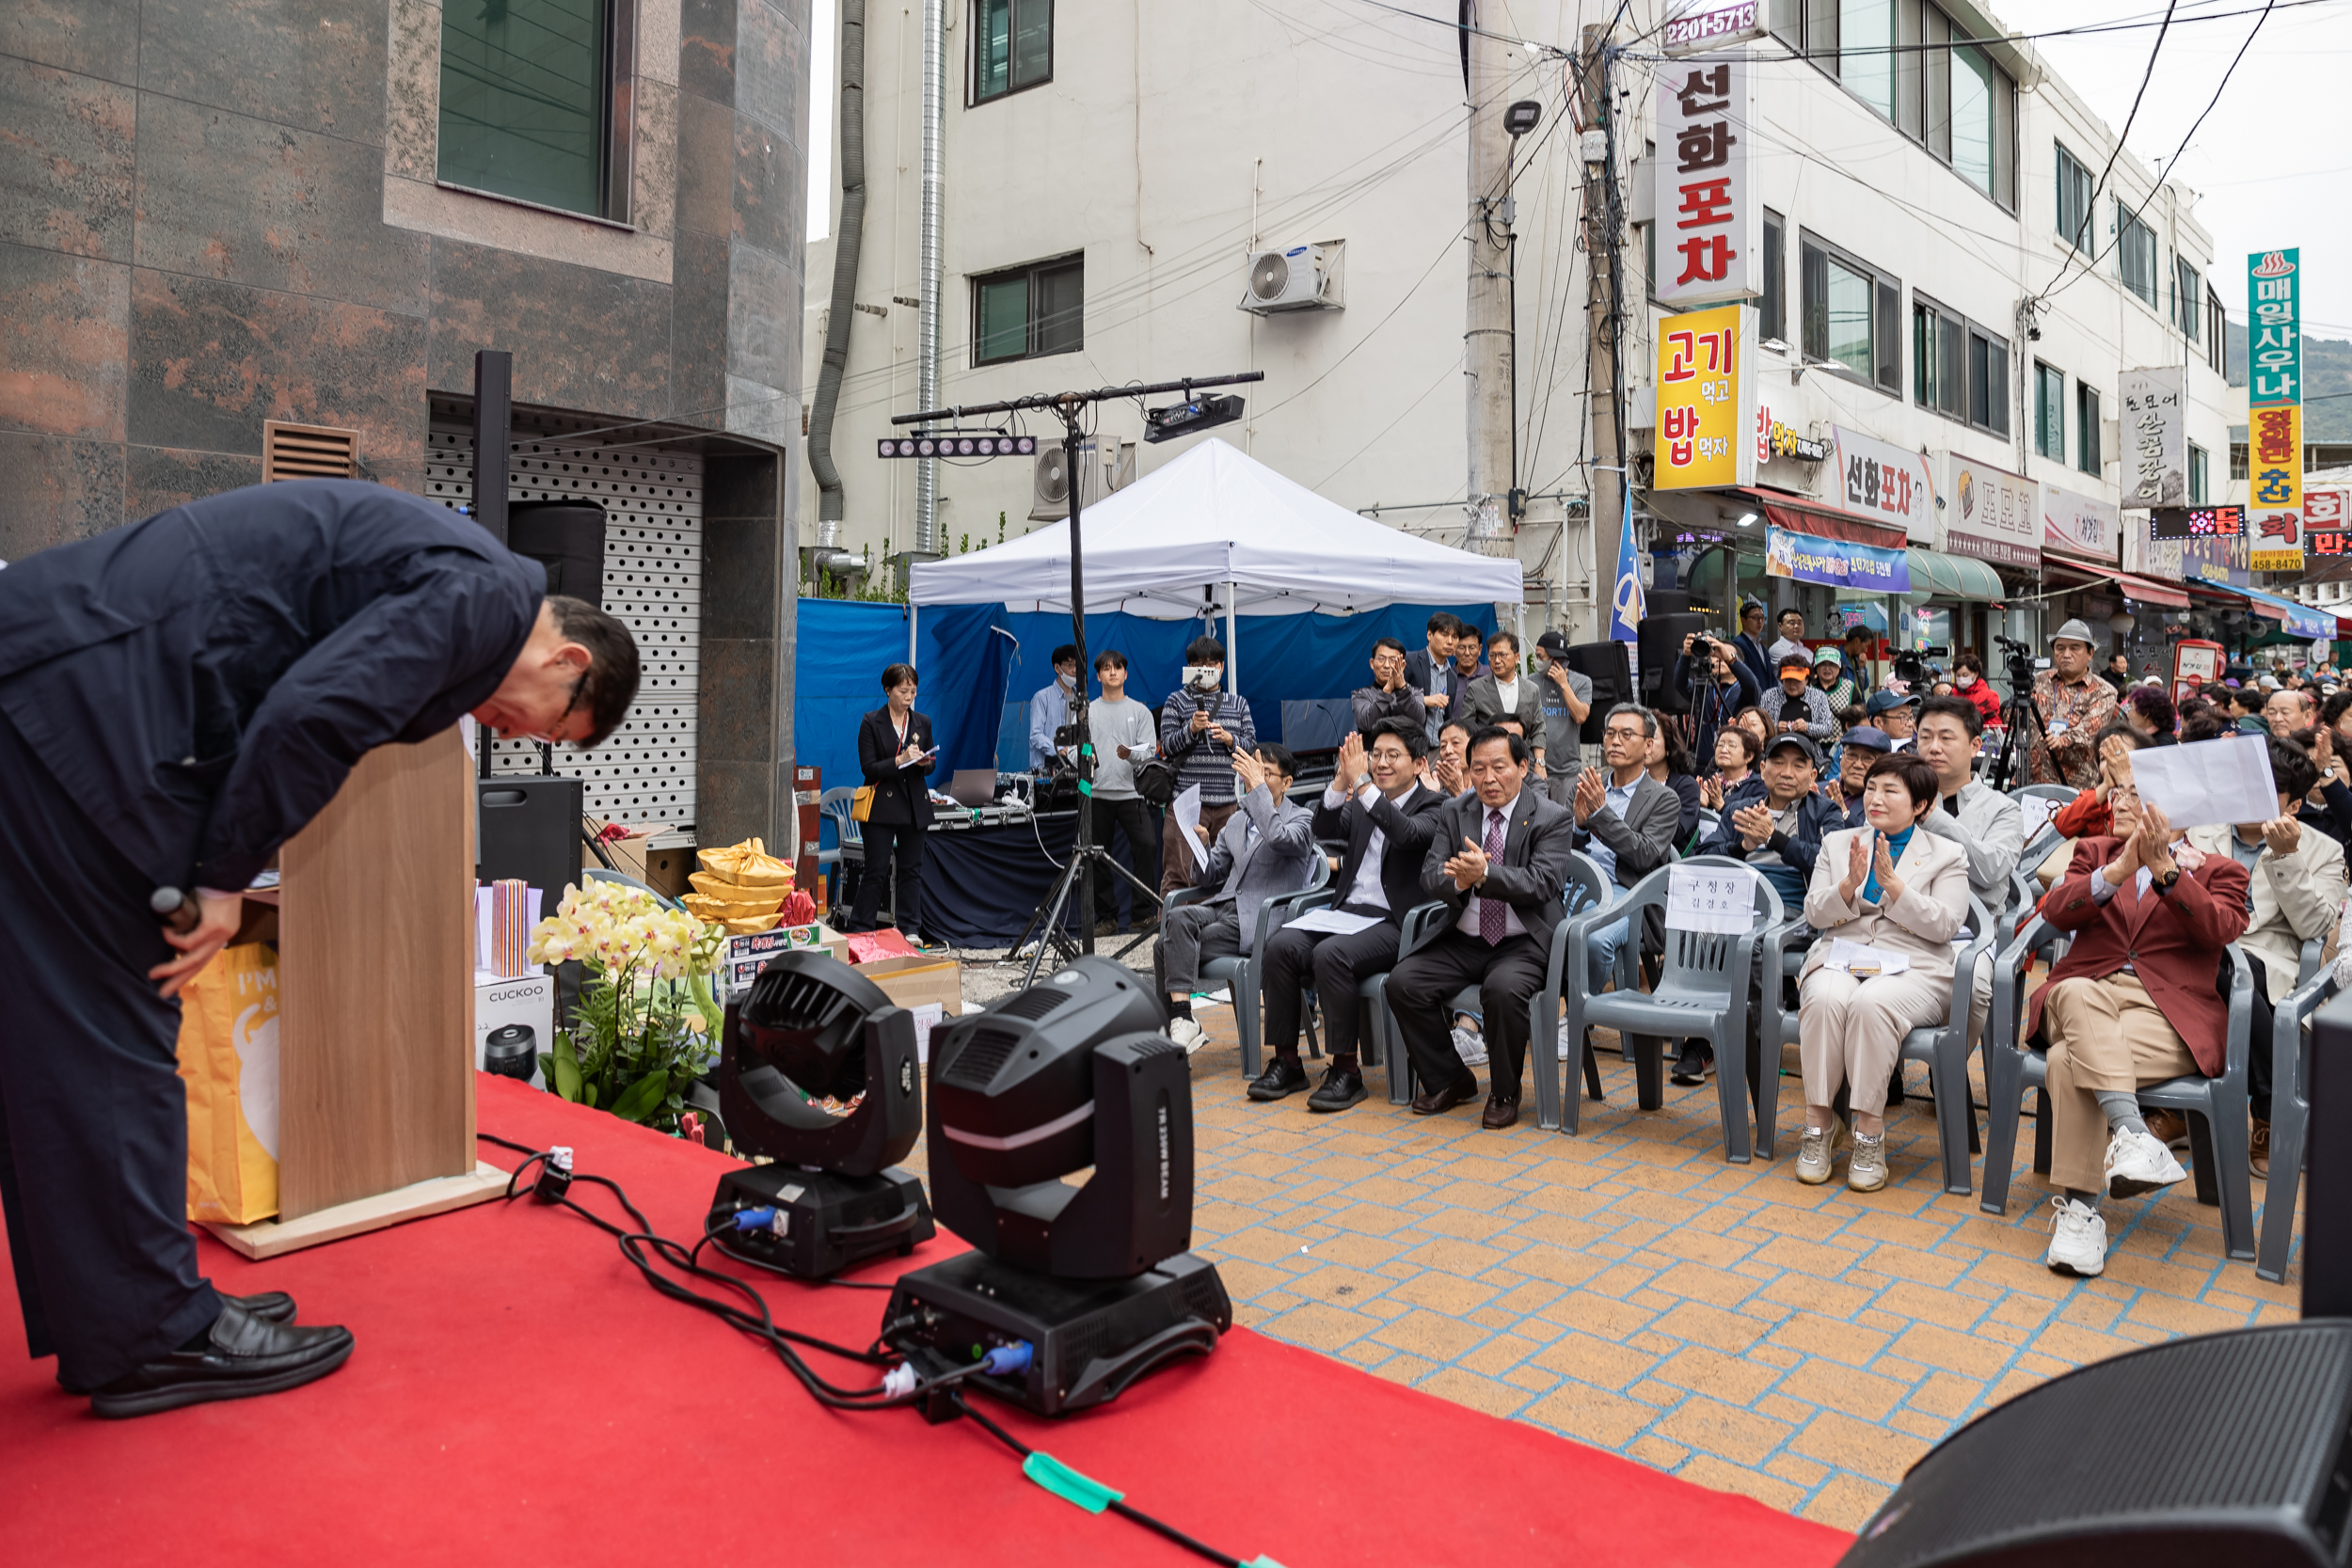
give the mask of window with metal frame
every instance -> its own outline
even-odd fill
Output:
[[[2176,253],[2174,259],[2172,288],[2173,321],[2186,340],[2193,343],[2199,341],[2203,292],[2202,281],[2197,268]]]
[[[1839,80],[1860,99],[2004,208],[2017,210],[2015,81],[1932,0],[1772,0],[1769,25],[1781,40]]]
[[[1899,394],[1900,388],[1899,280],[1879,273],[1875,268],[1809,234],[1802,234],[1800,246],[1804,351],[1807,362],[1839,365],[1862,381]]]
[[[2126,288],[2153,309],[2158,306],[2156,272],[2157,244],[2153,230],[2132,211],[2121,198],[2114,202],[2117,231],[2116,251],[2118,277]]]
[[[973,278],[972,287],[974,335],[973,364],[979,365],[1077,351],[1083,348],[1084,256],[1069,256]]]
[[[2010,430],[2009,344],[2005,338],[1915,293],[1913,310],[1913,395],[1915,403],[2004,437]]]
[[[2094,185],[2092,174],[2062,144],[2054,143],[2056,161],[2056,229],[2060,237],[2075,248],[2087,251],[2092,247],[2091,216]]]
[[[1766,209],[1763,217],[1763,236],[1762,256],[1763,288],[1758,303],[1760,335],[1764,340],[1787,340],[1785,269],[1786,221],[1781,214]]]
[[[2225,373],[2228,333],[2224,308],[2218,296],[2208,283],[2204,292],[2204,315],[2205,330],[2203,340],[2208,364],[2216,373]]]
[[[487,0],[442,7],[437,174],[444,184],[623,223],[628,222],[629,119],[625,107],[632,95],[635,0]]]
[[[2037,360],[2034,365],[2035,403],[2035,451],[2041,456],[2061,462],[2066,458],[2064,435],[2066,377],[2063,372]]]
[[[969,102],[973,106],[1051,81],[1053,72],[1054,0],[974,0]]]
[[[2075,404],[2076,441],[2075,466],[2081,471],[2095,478],[2104,475],[2104,462],[2100,394],[2093,387],[2077,382]]]
[[[2205,449],[2192,442],[2188,447],[2188,499],[2191,505],[2206,505],[2209,469],[2209,456]]]

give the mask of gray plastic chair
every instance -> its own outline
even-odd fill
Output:
[[[820,874],[828,867],[839,870],[840,884],[835,897],[827,900],[830,908],[848,904],[850,868],[863,866],[862,825],[851,816],[854,789],[847,786],[825,789],[819,797],[819,813],[835,825],[836,848],[818,852]],[[895,887],[883,890],[892,902],[895,921]]]
[[[2070,803],[2079,796],[2080,790],[2072,786],[2062,784],[2030,784],[2013,787],[2007,792],[2011,799],[2034,799],[2047,800],[2060,806]]]
[[[1768,881],[1738,860],[1703,855],[1679,863],[1740,868],[1754,876],[1754,915],[1749,931],[1736,935],[1666,930],[1662,974],[1652,994],[1626,989],[1597,996],[1587,995],[1583,985],[1565,984],[1565,1037],[1583,1061],[1591,1060],[1590,1027],[1613,1026],[1631,1047],[1637,1069],[1637,1104],[1645,1111],[1661,1105],[1665,1038],[1707,1038],[1715,1049],[1717,1086],[1728,1162],[1749,1164],[1752,1148],[1745,1045],[1750,984],[1758,937],[1784,920],[1782,902]],[[1646,910],[1665,907],[1671,864],[1647,875],[1619,902],[1575,916],[1555,942],[1582,961],[1585,937],[1601,924],[1630,919],[1638,935]],[[1581,1107],[1572,1097],[1563,1100],[1560,1130],[1568,1136],[1577,1132]],[[1535,1042],[1548,1080],[1556,1072],[1557,1047]]]
[[[1946,1192],[1965,1195],[1974,1190],[1970,1157],[1980,1147],[1967,1069],[1974,968],[1980,957],[1993,950],[1997,939],[1994,921],[1981,900],[1971,895],[1966,929],[1973,935],[1954,955],[1955,967],[1945,1022],[1908,1031],[1900,1044],[1898,1062],[1927,1062],[1935,1107]],[[1767,1160],[1774,1158],[1781,1052],[1801,1041],[1799,1008],[1787,1004],[1784,986],[1770,986],[1759,1038],[1773,1043],[1759,1064],[1756,1095],[1759,1153]],[[1802,965],[1804,947],[1788,945],[1797,922],[1790,921],[1767,932],[1764,974],[1794,980]]]
[[[599,867],[590,867],[582,872],[586,879],[617,884],[652,895],[663,908],[673,911],[681,911],[684,907],[679,901],[650,887],[646,884],[623,873]]]
[[[1409,1056],[1386,997],[1387,972],[1366,980],[1362,993],[1370,1000],[1375,1031],[1381,1036],[1391,1104],[1407,1104],[1413,1097],[1414,1078]],[[1443,903],[1433,901],[1409,909],[1402,924],[1399,962],[1435,939],[1454,914]]]
[[[2322,966],[2323,942],[2316,938],[2303,943],[2296,989],[2275,1008],[2272,1038],[2273,1089],[2271,1161],[2256,1266],[2258,1276],[2273,1282],[2282,1282],[2291,1253],[2293,1227],[2308,1128],[2310,1082],[2306,1022],[2318,1006],[2336,996],[2332,966]]]
[[[1305,887],[1291,894],[1270,896],[1261,903],[1253,949],[1249,955],[1205,959],[1201,966],[1201,982],[1225,981],[1235,1015],[1245,1077],[1254,1079],[1263,1070],[1260,1006],[1262,975],[1260,958],[1272,933],[1295,914],[1304,912],[1297,901],[1318,893],[1328,885],[1330,871],[1327,857],[1318,850],[1310,856],[1310,874]],[[1163,911],[1209,897],[1211,891],[1190,886],[1171,892],[1163,902]]]
[[[2243,950],[2233,942],[2226,950],[2232,971],[2223,1074],[2212,1079],[2195,1073],[2138,1090],[2139,1103],[2182,1111],[2189,1117],[2195,1187],[2199,1203],[2220,1207],[2226,1256],[2251,1261],[2256,1256],[2249,1155],[2248,1061],[2251,1028],[2250,972]],[[2037,1096],[2034,1169],[2046,1175],[2051,1167],[2051,1122],[2044,1053],[2023,1042],[2024,978],[2035,956],[2065,935],[2038,915],[2025,924],[1995,959],[1993,1001],[1984,1038],[1988,1113],[1982,1211],[1995,1215],[2005,1213],[2024,1092],[2031,1088]],[[2273,1170],[2279,1163],[2274,1142]]]

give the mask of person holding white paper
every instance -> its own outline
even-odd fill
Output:
[[[1285,799],[1298,767],[1289,750],[1269,742],[1253,752],[1235,752],[1231,766],[1243,796],[1234,814],[1226,822],[1195,885],[1210,891],[1204,898],[1166,910],[1153,957],[1159,990],[1168,998],[1170,1037],[1193,1053],[1205,1041],[1205,1033],[1192,1017],[1190,1000],[1206,959],[1248,955],[1254,949],[1260,907],[1265,899],[1305,887],[1316,853],[1308,809]],[[1195,834],[1206,839],[1206,829],[1196,824]]]
[[[1814,942],[1800,976],[1800,1044],[1806,1117],[1795,1171],[1800,1182],[1820,1185],[1830,1178],[1838,1131],[1834,1101],[1840,1085],[1849,1085],[1854,1130],[1848,1186],[1859,1192],[1876,1191],[1886,1183],[1883,1112],[1902,1037],[1913,1029],[1944,1022],[1948,1009],[1954,963],[1950,943],[1968,915],[1968,860],[1961,847],[1918,826],[1942,801],[1941,783],[1934,766],[1915,754],[1892,753],[1873,765],[1865,782],[1864,801],[1868,827],[1828,833],[1814,864],[1804,904],[1804,918],[1816,930],[1906,961],[1899,974],[1885,959],[1832,967],[1832,942]]]
[[[1403,913],[1422,900],[1419,875],[1446,797],[1421,784],[1417,769],[1427,744],[1423,725],[1411,719],[1391,718],[1375,723],[1368,736],[1350,733],[1339,750],[1334,779],[1312,814],[1312,832],[1320,838],[1345,838],[1348,849],[1334,881],[1334,911],[1372,922],[1352,933],[1328,934],[1287,925],[1270,938],[1262,963],[1264,1037],[1274,1058],[1246,1090],[1252,1101],[1275,1101],[1307,1087],[1308,1077],[1297,1052],[1306,990],[1315,990],[1327,1029],[1330,1066],[1308,1101],[1311,1112],[1343,1112],[1366,1098],[1359,1063],[1359,987],[1366,978],[1394,967],[1401,949]]]

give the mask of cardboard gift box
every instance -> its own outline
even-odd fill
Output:
[[[849,961],[848,939],[820,922],[775,928],[767,931],[728,937],[721,949],[720,982],[726,996],[747,991],[762,968],[778,954],[791,950],[818,949],[845,962]]]
[[[947,1019],[961,1016],[961,963],[954,958],[931,955],[916,954],[871,960],[857,965],[857,974],[878,985],[897,1005],[912,1009],[928,1005],[939,1006]]]

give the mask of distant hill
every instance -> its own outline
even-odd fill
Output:
[[[2326,399],[2306,404],[2304,438],[2308,442],[2352,442],[2352,395],[2325,398],[2325,393],[2352,394],[2352,343],[2305,336],[2302,343],[2307,399]],[[2226,374],[2231,387],[2243,387],[2246,382],[2246,330],[2237,321],[2229,322],[2226,350]]]

